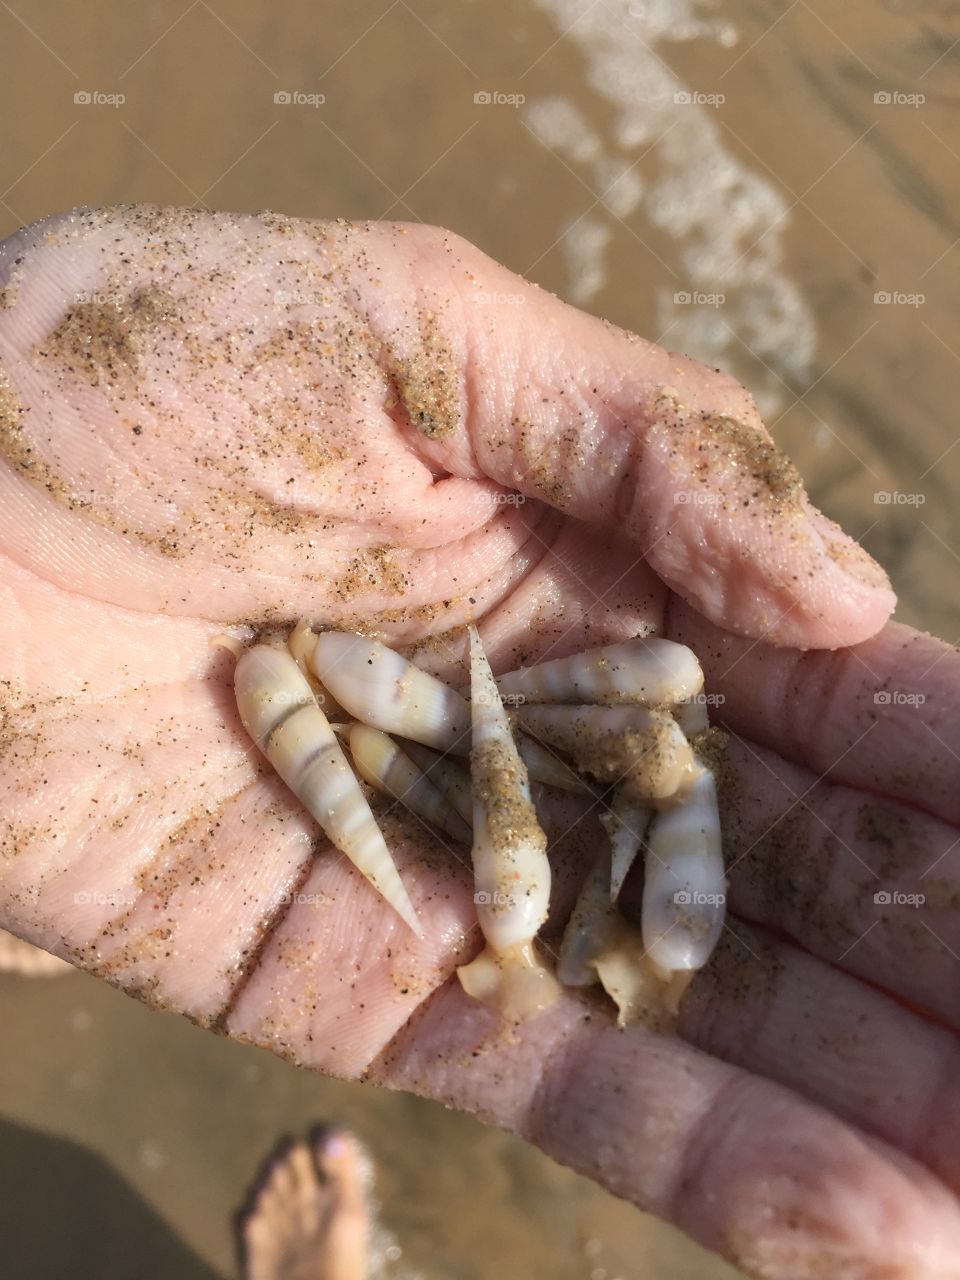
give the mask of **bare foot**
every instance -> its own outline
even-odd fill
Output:
[[[368,1273],[370,1162],[358,1141],[351,1134],[321,1127],[272,1158],[240,1221],[244,1280],[364,1280]]]

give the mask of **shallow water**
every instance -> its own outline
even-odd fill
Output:
[[[696,3],[692,0],[525,0],[521,3],[266,3],[129,5],[51,0],[40,9],[0,9],[0,108],[12,128],[0,169],[0,233],[70,204],[142,200],[319,216],[415,218],[452,227],[510,266],[585,308],[733,371],[754,390],[779,441],[801,465],[816,500],[888,566],[901,599],[901,619],[960,639],[957,488],[960,470],[955,401],[960,348],[957,320],[960,156],[948,119],[955,93],[960,13],[951,3]],[[84,1241],[91,1275],[213,1278],[235,1274],[229,1216],[275,1137],[323,1118],[352,1124],[377,1157],[385,1219],[404,1249],[401,1264],[426,1277],[662,1280],[733,1275],[672,1233],[512,1140],[420,1101],[321,1080],[147,1010],[79,975],[32,981],[0,976],[0,1200],[12,1221],[0,1234],[23,1250],[11,1274],[62,1275]],[[325,96],[323,104],[275,101],[276,94]],[[125,102],[74,101],[74,95],[124,95]]]

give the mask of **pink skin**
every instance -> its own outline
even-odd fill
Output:
[[[762,1277],[960,1277],[956,963],[960,936],[949,908],[960,880],[956,847],[957,653],[886,622],[894,601],[882,573],[805,502],[773,503],[736,449],[713,447],[701,417],[725,416],[763,432],[749,397],[729,379],[582,315],[514,277],[457,238],[430,228],[333,226],[241,217],[118,212],[49,220],[0,248],[0,284],[12,282],[0,315],[0,583],[4,608],[0,668],[11,687],[0,771],[5,823],[0,867],[0,923],[145,998],[320,1070],[424,1093],[514,1130]],[[352,622],[386,610],[382,631],[397,644],[436,634],[418,660],[463,684],[463,646],[443,634],[476,616],[495,669],[625,638],[652,626],[697,648],[724,719],[737,733],[723,799],[734,915],[715,963],[692,985],[678,1040],[616,1027],[573,993],[508,1037],[452,976],[479,948],[466,855],[392,810],[381,821],[426,931],[419,942],[330,847],[242,733],[231,698],[232,659],[209,642],[232,623]],[[876,908],[874,888],[912,890],[938,858],[926,908]],[[565,903],[586,855],[576,829],[554,848]],[[895,814],[898,858],[861,816],[877,799]],[[794,803],[789,849],[764,829]],[[927,695],[922,706],[874,702],[884,688]]]

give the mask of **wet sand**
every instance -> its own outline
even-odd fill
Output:
[[[756,393],[779,444],[797,461],[815,498],[891,571],[903,620],[960,640],[957,387],[960,157],[949,126],[960,21],[948,3],[807,5],[673,4],[664,23],[656,6],[546,0],[518,5],[291,3],[280,11],[245,0],[227,10],[158,4],[146,9],[92,0],[82,12],[56,0],[21,21],[0,13],[0,103],[13,128],[0,171],[0,233],[72,204],[149,201],[316,216],[411,218],[451,226],[515,269],[588,310],[735,372]],[[135,1249],[148,1241],[146,1275],[205,1280],[235,1275],[230,1215],[276,1136],[325,1118],[352,1125],[377,1157],[385,1220],[405,1248],[401,1263],[426,1277],[666,1280],[734,1275],[675,1234],[511,1139],[418,1100],[317,1079],[255,1050],[225,1043],[75,974],[41,982],[0,975],[1,1201],[13,1222],[1,1232],[11,1274],[60,1275],[85,1240],[90,1272],[111,1280],[129,1276]]]
[[[677,1235],[514,1139],[420,1099],[328,1080],[295,1069],[265,1052],[220,1040],[175,1016],[157,1014],[82,974],[43,981],[0,977],[0,1021],[6,1030],[0,1064],[0,1238],[9,1275],[61,1276],[83,1240],[86,1272],[103,1280],[126,1280],[134,1272],[144,1280],[213,1280],[236,1275],[230,1220],[259,1164],[283,1133],[297,1134],[317,1120],[334,1120],[353,1129],[376,1156],[382,1220],[404,1250],[387,1277],[413,1274],[428,1280],[489,1280],[502,1276],[549,1280],[689,1280],[690,1275],[716,1280],[736,1274]]]

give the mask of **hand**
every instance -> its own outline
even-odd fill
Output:
[[[893,598],[877,565],[809,505],[793,468],[771,445],[746,394],[730,380],[558,303],[448,234],[425,227],[338,225],[131,208],[53,219],[2,246],[0,332],[2,669],[9,682],[0,779],[5,793],[0,923],[145,999],[321,1070],[424,1093],[515,1131],[761,1276],[935,1277],[960,1274],[960,1117],[955,1084],[957,901],[956,689],[960,660],[950,647],[889,624]],[[596,1004],[573,995],[511,1033],[462,993],[453,971],[479,949],[467,856],[386,805],[380,818],[426,932],[419,942],[332,848],[248,742],[234,713],[230,658],[210,642],[227,628],[288,630],[299,617],[343,627],[370,625],[441,674],[462,676],[462,624],[477,617],[495,668],[629,637],[651,626],[697,649],[720,720],[735,731],[721,787],[733,913],[723,946],[687,995],[679,1039],[615,1027]],[[599,826],[581,807],[574,829],[556,840],[557,925]]]

